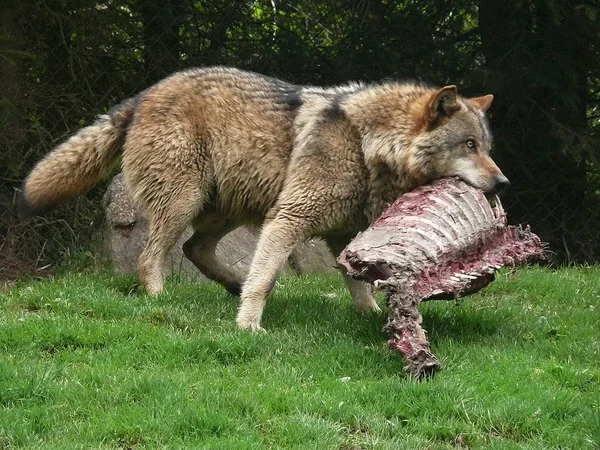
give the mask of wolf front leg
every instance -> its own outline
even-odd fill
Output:
[[[242,288],[241,302],[236,321],[239,328],[255,331],[264,331],[260,324],[262,315],[268,296],[274,285],[278,274],[282,269],[289,255],[296,244],[308,236],[307,223],[280,214],[264,225],[252,261],[247,278]]]
[[[357,280],[348,275],[344,269],[340,269],[342,273],[345,282],[352,296],[354,307],[357,312],[362,312],[366,313],[373,312],[382,312],[376,302],[373,293],[373,289],[371,285],[365,282]]]

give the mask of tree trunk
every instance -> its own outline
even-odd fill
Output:
[[[511,188],[506,195],[505,204],[514,221],[530,223],[561,260],[566,260],[578,244],[573,232],[584,222],[582,216],[586,195],[586,169],[584,161],[577,158],[571,137],[586,128],[586,102],[587,79],[583,71],[581,55],[586,52],[585,43],[578,34],[573,7],[568,0],[543,1],[491,0],[480,0],[479,22],[483,49],[486,59],[488,84],[495,95],[492,118],[497,154],[495,158],[511,182]]]

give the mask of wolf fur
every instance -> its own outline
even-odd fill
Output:
[[[456,86],[434,88],[414,83],[351,84],[330,88],[305,87],[231,68],[189,69],[172,75],[108,112],[59,146],[39,162],[23,183],[20,205],[22,216],[36,215],[85,191],[121,159],[127,185],[136,200],[147,209],[149,221],[148,243],[139,258],[138,273],[148,293],[159,293],[163,287],[162,266],[165,256],[188,225],[192,224],[196,233],[183,245],[186,256],[207,276],[242,298],[236,322],[243,329],[258,330],[268,295],[291,250],[299,242],[313,236],[322,236],[335,254],[382,212],[398,195],[437,178],[454,175],[487,192],[497,192],[509,182],[489,156],[491,136],[484,114],[493,100],[491,95],[468,99],[458,96]],[[261,234],[245,283],[215,258],[215,246],[225,234],[244,223],[262,224]],[[358,310],[378,310],[369,286],[344,275]]]

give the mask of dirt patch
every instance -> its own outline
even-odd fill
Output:
[[[17,258],[15,257],[0,255],[0,291],[5,291],[13,287],[17,280],[24,278],[45,278],[54,275],[54,272],[50,266],[40,267],[36,267],[35,262]]]

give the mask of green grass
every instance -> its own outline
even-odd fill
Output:
[[[500,275],[485,291],[465,299],[459,307],[450,302],[432,302],[421,307],[433,350],[445,367],[434,379],[419,383],[403,376],[401,357],[386,348],[382,329],[386,315],[359,316],[352,311],[349,296],[339,277],[281,278],[271,298],[263,320],[267,334],[251,334],[239,331],[234,326],[237,301],[218,286],[169,282],[166,293],[152,298],[141,294],[135,278],[102,274],[68,274],[53,280],[22,282],[0,297],[0,448],[79,449],[203,448],[212,449],[523,449],[600,449],[600,267],[553,270],[533,268]]]

